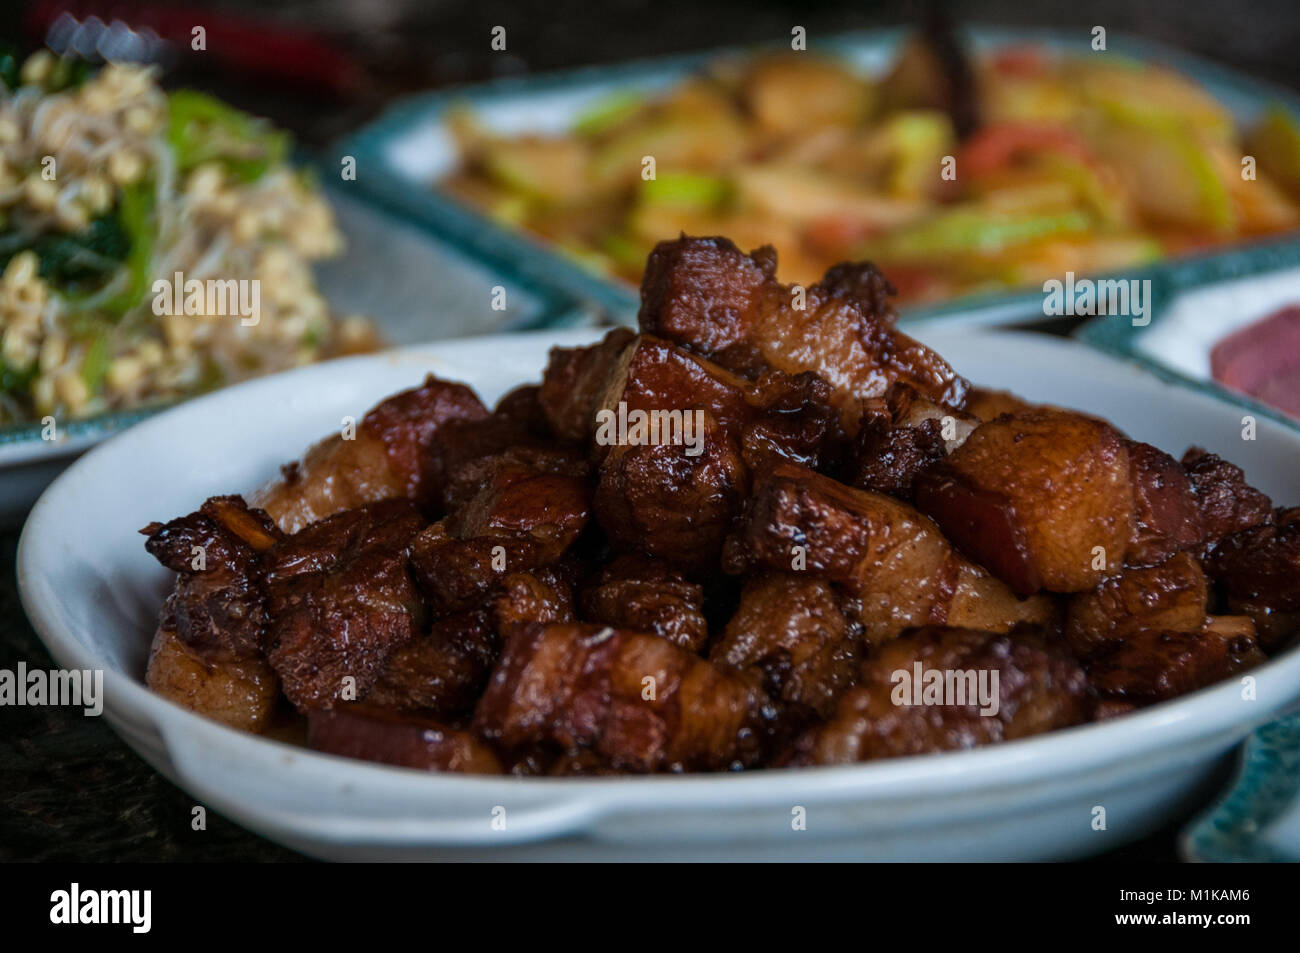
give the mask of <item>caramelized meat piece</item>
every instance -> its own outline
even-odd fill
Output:
[[[434,610],[441,613],[462,611],[477,607],[508,572],[533,570],[544,564],[541,547],[527,537],[486,537],[459,539],[449,534],[444,521],[428,526],[416,536],[411,545],[410,568]]]
[[[695,652],[701,651],[708,639],[708,625],[702,613],[703,587],[694,583],[662,561],[636,556],[622,556],[605,568],[595,583],[583,591],[581,599],[583,621],[655,634],[682,648]]]
[[[264,511],[248,508],[241,496],[211,497],[198,511],[165,524],[153,523],[141,531],[148,536],[145,549],[167,568],[179,573],[170,603],[171,627],[178,640],[207,662],[260,659],[262,636],[267,620],[260,580],[261,554],[282,536]]]
[[[602,464],[593,506],[601,526],[617,550],[629,550],[667,559],[699,573],[715,571],[724,539],[733,518],[739,512],[748,488],[748,473],[734,440],[709,415],[704,416],[702,452],[693,456],[689,446],[667,444],[611,447]]]
[[[1124,640],[1139,629],[1151,629],[1196,632],[1204,626],[1207,610],[1207,583],[1201,567],[1189,554],[1181,553],[1160,566],[1128,570],[1107,579],[1092,591],[1073,595],[1068,602],[1065,635],[1076,656],[1086,659],[1111,643]]]
[[[491,416],[514,423],[525,434],[531,437],[545,439],[553,439],[549,421],[541,401],[541,385],[520,385],[502,396],[493,411]]]
[[[940,423],[936,420],[926,420],[921,425],[912,427],[895,427],[886,419],[874,418],[864,423],[855,441],[850,466],[850,481],[854,487],[911,500],[916,479],[944,458],[946,451]]]
[[[848,481],[857,487],[910,500],[914,495],[914,486],[918,477],[931,469],[948,454],[960,446],[980,422],[969,414],[946,409],[925,398],[908,385],[900,384],[892,387],[886,398],[887,414],[872,413],[866,417],[855,441],[849,462]]]
[[[499,633],[507,633],[514,627],[528,623],[557,623],[574,621],[573,587],[560,571],[549,567],[532,572],[514,572],[504,576],[491,600],[491,609],[494,625]]]
[[[684,238],[659,243],[649,257],[643,283],[639,323],[643,331],[678,343],[725,366],[753,376],[757,368],[770,367],[791,374],[812,370],[833,387],[835,406],[850,418],[857,412],[861,400],[884,395],[892,383],[904,380],[937,403],[960,408],[969,385],[937,354],[895,329],[880,313],[865,310],[873,301],[844,293],[843,275],[834,273],[830,285],[817,284],[803,291],[802,309],[794,288],[782,285],[775,278],[776,254],[768,247],[746,256],[727,238]]]
[[[538,400],[553,433],[561,440],[586,444],[594,430],[596,411],[602,406],[609,383],[617,371],[624,353],[635,338],[635,333],[625,328],[614,328],[598,343],[587,347],[570,349],[553,348],[543,377]]]
[[[1204,535],[1196,499],[1190,482],[1181,464],[1169,455],[1148,444],[1130,441],[1128,445],[1131,481],[1133,490],[1135,534],[1126,554],[1126,563],[1131,566],[1156,566],[1181,550],[1192,549],[1199,545]]]
[[[551,562],[558,558],[577,538],[590,518],[591,486],[585,476],[539,469],[533,461],[523,462],[507,459],[484,471],[484,481],[476,494],[448,516],[445,523],[448,532],[459,539],[488,538],[527,539],[538,547],[540,561]]]
[[[206,657],[184,643],[176,634],[174,613],[176,597],[174,593],[166,603],[149,654],[145,682],[151,690],[188,709],[238,729],[260,733],[270,721],[279,695],[279,687],[275,672],[259,657],[217,660]]]
[[[1250,617],[1257,628],[1259,645],[1270,651],[1280,646],[1300,628],[1300,507],[1277,510],[1275,522],[1238,531],[1222,540],[1207,559],[1207,570],[1219,584],[1230,612]]]
[[[387,659],[376,682],[364,696],[364,701],[371,706],[396,709],[425,709],[444,715],[462,714],[472,710],[486,683],[499,654],[499,637],[486,612],[470,611],[447,616],[435,621],[429,634],[418,635],[398,646]]]
[[[490,748],[467,731],[457,730],[439,721],[408,713],[397,713],[358,704],[347,704],[330,711],[315,711],[310,714],[308,725],[308,745],[313,749],[332,754],[429,771],[477,774],[501,774],[501,764]]]
[[[773,573],[756,576],[745,583],[738,608],[708,658],[716,664],[739,671],[758,669],[769,697],[783,701],[796,716],[829,718],[841,693],[856,680],[862,628],[844,614],[841,598],[826,581],[810,575]]]
[[[1200,631],[1141,630],[1116,643],[1089,665],[1089,678],[1096,690],[1104,696],[1115,697],[1141,705],[1172,698],[1214,683],[1263,661],[1264,657],[1256,645],[1253,626],[1247,618],[1219,617]]]
[[[1243,471],[1238,467],[1203,449],[1193,447],[1183,455],[1182,464],[1194,490],[1196,503],[1206,541],[1212,545],[1222,538],[1244,529],[1272,521],[1272,502],[1262,493],[1246,483]]]
[[[265,556],[265,581],[271,618],[268,659],[282,680],[285,695],[301,711],[332,707],[348,686],[343,679],[350,677],[358,699],[372,688],[393,649],[414,637],[422,625],[425,609],[407,567],[409,545],[424,521],[416,505],[408,500],[387,500],[340,513],[312,525],[275,545]]]
[[[871,262],[841,262],[831,267],[825,274],[820,283],[821,288],[828,298],[848,301],[860,307],[864,313],[875,316],[888,324],[896,323],[897,317],[890,299],[898,292],[885,276]]]
[[[883,495],[853,489],[805,469],[785,463],[766,475],[750,500],[739,528],[727,541],[723,562],[726,571],[738,575],[757,565],[783,572],[806,570],[827,577],[860,603],[858,617],[872,643],[893,637],[907,627],[927,624],[976,625],[1003,632],[1019,621],[1046,621],[1052,613],[1050,602],[1042,596],[1020,601],[1000,582],[953,550],[931,521],[904,503]]]
[[[1108,423],[1066,411],[1043,409],[995,419],[978,427],[958,449],[916,483],[917,507],[935,520],[948,538],[1022,596],[1045,588],[1059,593],[1092,589],[1108,572],[1120,566],[1133,534],[1133,502],[1125,440]]]
[[[586,625],[527,625],[510,635],[498,665],[475,713],[474,728],[484,737],[509,749],[549,743],[565,749],[588,748],[620,770],[640,772],[724,769],[754,764],[760,756],[765,722],[771,714],[760,691],[745,678],[726,672],[657,636]]]
[[[1006,634],[942,627],[927,627],[910,632],[876,649],[862,666],[860,682],[843,696],[830,720],[806,733],[795,745],[788,761],[797,765],[850,763],[880,758],[960,749],[1029,736],[1085,722],[1094,706],[1084,673],[1074,661],[1023,629]]]
[[[439,380],[430,375],[422,386],[396,394],[377,405],[358,423],[350,440],[341,431],[312,446],[301,461],[284,466],[282,476],[254,493],[252,503],[266,510],[282,530],[289,534],[333,514],[379,500],[402,497],[424,500],[437,498],[437,487],[427,477],[424,466],[433,434],[448,420],[484,418],[488,413],[468,386]]]
[[[742,455],[749,468],[759,468],[785,460],[820,470],[830,467],[839,458],[847,441],[838,415],[831,407],[831,388],[823,379],[809,372],[793,375],[769,370],[760,377],[751,390],[749,398],[759,410],[757,417],[744,427],[741,436]]]

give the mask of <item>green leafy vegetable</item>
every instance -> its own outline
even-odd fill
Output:
[[[257,180],[271,167],[283,161],[288,154],[290,141],[286,133],[276,130],[268,123],[229,106],[212,97],[190,90],[177,90],[170,95],[168,139],[181,172],[186,172],[206,162],[216,161],[240,181],[249,182]]]

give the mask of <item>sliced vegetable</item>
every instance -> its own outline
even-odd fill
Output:
[[[106,374],[110,358],[109,340],[107,330],[101,330],[92,340],[83,360],[81,370],[82,379],[92,397],[99,392]]]
[[[599,135],[614,127],[635,113],[645,102],[645,95],[634,91],[622,90],[613,93],[601,99],[579,114],[572,128],[577,134],[590,137]]]
[[[483,146],[482,159],[485,168],[493,178],[512,189],[536,199],[548,202],[568,202],[582,197],[585,189],[588,154],[584,144],[574,139],[533,138],[510,141],[494,141]]]
[[[1236,226],[1232,203],[1212,157],[1188,130],[1175,123],[1138,122],[1111,117],[1098,128],[1093,137],[1094,146],[1112,165],[1142,213],[1158,223],[1222,234],[1231,233]]]
[[[1017,217],[1000,215],[981,207],[963,207],[944,212],[893,232],[861,249],[861,257],[884,259],[921,259],[964,252],[992,251],[1056,234],[1087,231],[1091,224],[1090,217],[1082,211],[1070,210],[1053,214]]]
[[[216,161],[241,182],[256,181],[268,168],[285,160],[290,146],[290,137],[265,121],[249,115],[205,94],[190,90],[177,90],[170,95],[168,138],[180,171],[185,172],[207,162]]]
[[[695,208],[710,208],[721,204],[727,200],[733,191],[731,183],[725,178],[703,174],[683,173],[663,173],[653,179],[642,182],[639,191],[640,201],[647,204]]]

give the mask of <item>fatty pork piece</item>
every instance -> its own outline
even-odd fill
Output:
[[[456,729],[440,721],[416,714],[392,712],[367,705],[352,703],[338,706],[332,710],[311,712],[308,719],[308,745],[313,749],[332,754],[429,771],[477,774],[501,774],[502,766],[490,747],[467,731]]]
[[[482,737],[508,750],[549,744],[559,750],[588,749],[617,769],[634,772],[716,770],[751,766],[761,758],[766,729],[775,711],[751,679],[726,671],[657,636],[587,624],[527,625],[513,631],[474,716],[473,727]]]
[[[154,692],[190,710],[239,729],[257,733],[265,729],[274,712],[279,694],[279,685],[275,671],[260,657],[219,660],[210,659],[181,640],[176,630],[175,613],[177,595],[173,592],[164,605],[149,654],[146,673],[146,684]]]
[[[148,537],[144,548],[163,565],[178,574],[172,600],[172,612],[178,638],[204,657],[213,661],[247,660],[259,657],[266,614],[260,583],[261,555],[283,537],[263,510],[249,508],[240,496],[211,497],[195,512],[164,524],[152,523],[140,532]]]
[[[1003,580],[1018,594],[1026,595],[1044,588],[1061,593],[1088,590],[1119,568],[1136,530],[1128,448],[1124,438],[1109,424],[1087,416],[1051,409],[1041,409],[997,418],[976,428],[963,445],[918,480],[916,490],[917,507],[936,521],[949,539]]]
[[[1251,617],[1256,627],[1260,646],[1268,652],[1279,648],[1300,629],[1300,507],[1277,509],[1273,522],[1240,530],[1221,540],[1207,559],[1207,572],[1217,581],[1229,613]]]
[[[582,591],[580,602],[583,621],[655,634],[684,649],[694,652],[702,651],[709,637],[707,622],[702,612],[704,589],[663,561],[635,555],[626,555],[617,558],[602,570],[596,580]]]
[[[1251,527],[1272,522],[1274,513],[1271,502],[1268,497],[1248,484],[1240,467],[1200,448],[1192,447],[1183,455],[1182,465],[1192,486],[1204,540],[1209,548],[1223,538]]]
[[[415,538],[411,555],[411,569],[437,612],[454,612],[474,608],[508,573],[532,571],[556,563],[579,537],[591,517],[591,487],[584,465],[566,472],[566,463],[553,473],[536,460],[505,454],[483,460],[479,490],[462,502],[449,516],[425,529]]]
[[[1083,671],[1076,662],[1052,646],[1030,627],[1002,634],[961,628],[929,626],[913,630],[875,649],[861,667],[859,683],[845,693],[829,720],[803,734],[784,761],[793,765],[827,765],[969,748],[1029,736],[1085,722],[1091,717],[1094,701]],[[981,706],[980,679],[988,706]],[[996,694],[993,690],[993,672],[997,677]],[[943,693],[931,686],[943,685]]]
[[[781,572],[807,572],[825,577],[858,602],[857,617],[870,644],[884,641],[913,626],[942,623],[1004,632],[1018,622],[1045,622],[1053,616],[1053,605],[1044,595],[1018,600],[1003,583],[953,549],[931,520],[894,498],[841,485],[828,477],[791,464],[782,464],[763,476],[736,531],[727,541],[722,563],[727,572],[739,575],[759,566]]]
[[[1089,681],[1101,696],[1142,705],[1168,699],[1205,687],[1262,662],[1265,658],[1256,643],[1253,623],[1246,617],[1223,616],[1211,618],[1200,631],[1173,631],[1155,628],[1142,629],[1105,648],[1088,665]]]
[[[343,429],[312,446],[301,460],[282,467],[282,476],[255,492],[251,502],[267,511],[283,531],[291,533],[334,514],[380,500],[403,497],[422,501],[436,499],[439,490],[423,466],[432,435],[448,420],[485,418],[488,413],[469,387],[428,376],[422,386],[390,396],[367,413],[347,440]]]
[[[874,408],[866,414],[852,446],[848,461],[847,482],[861,489],[876,491],[908,500],[912,499],[916,480],[964,442],[980,421],[970,414],[949,410],[927,399],[905,383],[892,386],[884,401],[884,408]]]
[[[763,573],[747,580],[741,594],[739,605],[708,658],[717,665],[739,671],[758,670],[769,696],[784,703],[788,712],[798,719],[830,717],[841,694],[856,681],[862,634],[861,625],[846,614],[842,597],[827,581],[811,575],[795,573]]]
[[[726,238],[683,238],[659,243],[649,257],[641,288],[640,329],[671,341],[751,378],[768,367],[792,374],[810,370],[826,380],[833,389],[835,406],[849,417],[857,416],[859,400],[883,396],[892,384],[903,380],[938,404],[961,408],[969,386],[941,357],[893,327],[883,305],[888,283],[864,281],[861,270],[852,281],[846,281],[840,265],[827,279],[804,290],[782,284],[776,280],[776,252],[768,246],[746,255]],[[876,288],[878,293],[862,294],[863,284]]]
[[[483,608],[455,612],[435,620],[427,633],[418,634],[393,651],[364,701],[373,706],[403,710],[424,710],[446,716],[471,713],[499,656],[502,635],[526,623],[570,622],[574,620],[572,586],[562,571],[549,567],[532,572],[514,572],[501,575],[489,597],[479,600]]]
[[[1208,586],[1201,565],[1187,553],[1180,553],[1159,566],[1127,569],[1105,580],[1092,590],[1070,596],[1066,611],[1065,637],[1076,656],[1085,660],[1144,629],[1190,632],[1199,632],[1207,621]]]
[[[178,573],[175,586],[164,605],[147,663],[146,684],[155,692],[191,710],[247,731],[262,731],[273,714],[279,688],[276,676],[261,654],[267,615],[260,584],[260,555],[281,536],[264,512],[248,509],[240,496],[210,498],[198,511],[165,524],[153,523],[141,531],[149,536],[145,548],[166,567]]]
[[[753,383],[662,340],[642,335],[625,352],[601,402],[593,452],[601,462],[594,511],[615,548],[671,560],[699,572],[714,571],[725,534],[749,490],[749,470],[787,459],[818,465],[834,457],[844,440],[836,414],[829,410],[829,386],[814,374],[788,375],[770,371]],[[658,435],[650,426],[657,419]]]
[[[452,512],[469,500],[497,469],[509,464],[528,466],[540,471],[584,476],[590,469],[578,445],[558,444],[551,435],[537,398],[539,387],[519,387],[505,396],[489,416],[481,418],[463,418],[445,422],[430,438],[424,461],[426,477],[436,489],[436,499],[432,501],[441,512]]]
[[[363,697],[376,681],[394,649],[413,638],[422,627],[427,611],[408,569],[408,552],[413,538],[425,523],[418,506],[408,499],[378,501],[322,520],[277,543],[265,554],[265,585],[270,616],[268,658],[281,680],[286,697],[302,712],[332,708],[337,701]]]
[[[589,346],[573,348],[552,348],[538,396],[538,401],[553,434],[561,440],[586,445],[595,427],[594,418],[601,406],[613,376],[618,372],[624,354],[636,339],[635,333],[625,327],[612,329],[600,342]]]

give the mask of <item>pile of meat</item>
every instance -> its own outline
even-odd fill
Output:
[[[1260,662],[1300,627],[1300,509],[1276,509],[1230,462],[1193,448],[1179,461],[1093,417],[974,388],[936,354],[894,328],[887,281],[869,265],[839,265],[808,289],[779,284],[770,248],[746,255],[725,239],[680,238],[654,250],[643,283],[639,333],[617,328],[592,347],[553,350],[541,384],[513,390],[490,412],[466,386],[436,379],[382,401],[354,430],[328,437],[251,498],[213,497],[188,516],[145,528],[148,550],[179,576],[161,614],[146,676],[151,689],[205,715],[254,732],[267,729],[284,699],[308,720],[308,744],[323,751],[432,770],[552,775],[700,771],[849,762],[981,745],[1110,717],[1205,686]],[[602,410],[700,411],[703,444],[596,440]],[[996,714],[974,700],[897,704],[898,672],[996,672]]]

